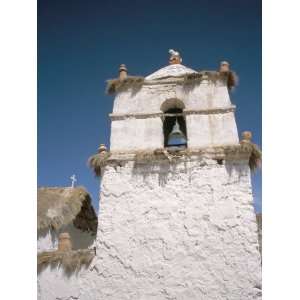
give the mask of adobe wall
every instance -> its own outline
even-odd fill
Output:
[[[190,158],[175,163],[164,160],[145,164],[130,161],[106,167],[102,179],[98,234],[96,243],[97,254],[89,268],[68,276],[62,270],[49,267],[39,274],[39,300],[66,300],[125,299],[136,300],[145,299],[149,300],[176,299],[188,300],[195,299],[215,300],[219,299],[238,300],[247,300],[261,299],[261,267],[257,233],[257,227],[252,197],[249,168],[246,160],[228,160],[220,166],[216,160],[207,158]]]
[[[111,130],[110,148],[112,151],[135,150],[139,150],[163,148],[164,144],[163,137],[163,115],[162,106],[166,100],[177,99],[181,101],[184,105],[183,113],[186,119],[188,147],[204,147],[224,144],[238,144],[239,140],[234,115],[235,108],[231,103],[227,87],[224,82],[220,81],[215,82],[204,80],[201,83],[191,87],[187,87],[174,81],[159,81],[145,82],[143,86],[137,91],[131,88],[118,93],[115,98],[113,112],[111,116],[112,121]]]

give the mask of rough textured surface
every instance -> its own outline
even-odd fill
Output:
[[[98,234],[96,243],[97,254],[89,268],[67,277],[63,270],[47,268],[39,276],[39,299],[47,300],[58,299],[137,299],[211,299],[246,300],[261,299],[260,258],[258,246],[256,218],[252,202],[252,195],[248,162],[243,160],[227,161],[223,165],[212,159],[186,160],[179,163],[158,162],[151,164],[128,162],[119,167],[107,166],[104,171],[102,182]]]

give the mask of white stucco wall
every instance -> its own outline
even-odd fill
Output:
[[[128,118],[121,120],[116,120],[112,122],[111,129],[111,141],[110,146],[111,150],[132,150],[145,149],[153,149],[162,148],[164,144],[163,129],[163,123],[160,117],[155,117],[151,118],[145,118],[141,119],[137,118]]]
[[[165,100],[174,98],[179,99],[184,102],[186,110],[200,110],[212,108],[226,108],[231,105],[230,99],[227,87],[223,82],[219,81],[215,83],[206,80],[194,86],[184,86],[181,84],[167,81],[153,82],[147,82],[137,91],[131,88],[117,94],[114,101],[113,114],[156,113],[161,111],[161,105]]]
[[[261,299],[260,257],[257,238],[257,228],[252,197],[249,168],[246,161],[228,161],[223,165],[219,165],[215,160],[202,158],[194,161],[188,160],[175,164],[165,161],[151,165],[142,165],[129,162],[119,166],[106,166],[102,179],[101,198],[97,242],[97,255],[88,269],[67,277],[62,270],[48,268],[39,274],[38,291],[40,300],[70,300],[127,299],[134,300],[147,299],[218,300],[248,300]]]
[[[215,146],[235,144],[239,144],[238,134],[236,126],[233,112],[226,112],[228,113],[216,114],[192,114],[186,116],[186,121],[188,140],[188,147],[194,148],[201,147]]]
[[[83,232],[77,228],[72,225],[74,224],[70,224],[63,227],[58,231],[48,229],[43,230],[39,230],[37,234],[37,249],[38,253],[45,251],[49,251],[56,250],[58,246],[58,237],[61,232],[68,232],[70,235],[72,243],[73,250],[80,249],[85,249],[93,246],[95,240],[95,236],[87,232]]]
[[[169,80],[154,82],[147,82],[137,91],[133,89],[126,90],[117,94],[114,103],[112,118],[110,148],[113,151],[119,151],[153,149],[164,147],[163,133],[163,122],[161,106],[167,99],[178,99],[183,103],[187,129],[188,145],[192,147],[199,147],[238,143],[238,135],[234,115],[234,108],[231,103],[227,87],[224,82],[220,81],[215,82],[204,80],[201,83],[194,86],[186,86]]]

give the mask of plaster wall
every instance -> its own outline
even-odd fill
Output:
[[[157,84],[145,84],[137,91],[132,88],[118,93],[114,101],[113,114],[155,113],[160,112],[162,103],[167,99],[174,99],[172,98],[180,99],[185,105],[185,109],[190,110],[200,110],[214,108],[226,108],[231,105],[230,99],[227,87],[223,82],[219,81],[215,83],[208,81],[203,81],[199,84],[191,86],[184,86],[181,84],[168,82]]]
[[[161,117],[155,117],[153,118],[145,118],[141,119],[135,118],[127,118],[125,119],[112,121],[111,129],[110,150],[128,150],[153,149],[162,148],[164,144],[163,129],[163,125]]]
[[[106,166],[101,180],[101,198],[97,239],[96,243],[97,255],[88,269],[67,275],[60,269],[48,268],[38,275],[38,292],[40,300],[71,300],[129,299],[134,300],[147,299],[218,300],[252,300],[261,299],[260,256],[258,248],[257,229],[252,197],[249,168],[246,161],[240,160],[227,161],[222,166],[212,159],[192,159],[170,164],[167,160],[144,164],[139,164],[132,162],[124,162],[118,166]]]
[[[47,229],[38,231],[37,242],[37,249],[38,253],[45,251],[50,251],[57,250],[58,246],[58,237],[61,232],[68,232],[70,235],[72,243],[73,250],[80,249],[84,249],[88,248],[92,246],[95,240],[95,236],[87,232],[83,232],[77,228],[72,225],[74,224],[70,224],[63,227],[58,231]]]
[[[206,114],[187,115],[186,118],[187,133],[188,139],[188,147],[194,148],[212,146],[223,145],[238,144],[239,142],[237,129],[233,112],[230,112],[222,114],[212,114],[204,115]]]
[[[158,117],[144,118],[140,119],[136,118],[127,118],[120,120],[116,120],[112,122],[111,132],[110,149],[113,150],[134,150],[164,148],[163,125],[162,117]],[[232,144],[238,144],[239,142],[237,129],[233,112],[227,112],[229,113],[215,114],[192,114],[186,116],[186,120],[188,143],[188,147],[192,148]]]
[[[115,99],[112,117],[110,149],[114,151],[155,149],[164,147],[162,112],[161,107],[166,100],[174,99],[178,99],[183,102],[184,107],[183,112],[186,113],[186,122],[189,147],[195,147],[210,146],[226,144],[237,144],[239,140],[234,116],[227,87],[220,80],[215,83],[204,81],[197,85],[186,87],[179,84],[170,83],[147,85],[143,85],[139,91],[135,91],[131,89],[118,93]],[[211,110],[219,110],[212,113]]]

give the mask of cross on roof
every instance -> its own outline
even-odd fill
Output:
[[[72,184],[71,186],[73,189],[76,181],[77,181],[76,176],[74,173],[70,178],[72,180]]]

